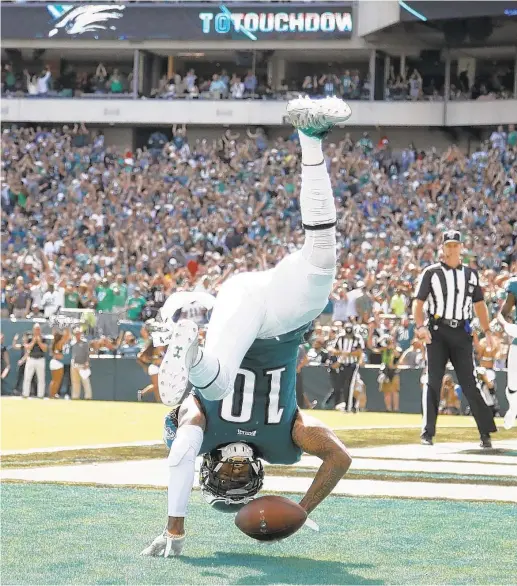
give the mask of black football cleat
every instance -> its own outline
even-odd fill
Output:
[[[490,449],[492,448],[492,444],[490,434],[486,433],[488,434],[481,434],[480,437],[480,447],[486,449]]]
[[[423,434],[420,439],[421,439],[421,445],[426,445],[431,446],[433,445],[433,441],[431,437],[429,435],[425,434]]]

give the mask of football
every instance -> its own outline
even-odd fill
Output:
[[[293,534],[303,526],[307,517],[306,511],[297,503],[281,496],[268,495],[258,498],[243,507],[235,517],[235,523],[238,528],[251,538],[261,541],[270,541],[283,539]]]

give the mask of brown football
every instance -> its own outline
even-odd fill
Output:
[[[238,528],[251,538],[262,541],[271,541],[285,538],[293,534],[303,526],[307,517],[306,511],[297,503],[281,496],[270,495],[257,498],[242,508],[235,517],[235,523]]]

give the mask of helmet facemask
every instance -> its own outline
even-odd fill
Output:
[[[204,455],[200,470],[200,485],[203,496],[208,503],[217,509],[226,512],[235,512],[243,506],[253,500],[262,487],[264,475],[262,463],[254,457],[253,450],[250,446],[241,442],[237,442],[217,449],[208,454]]]

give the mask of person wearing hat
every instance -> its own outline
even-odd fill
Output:
[[[490,433],[497,431],[491,410],[483,399],[474,374],[475,370],[472,330],[473,311],[477,315],[481,328],[485,335],[488,348],[493,345],[488,310],[480,284],[480,278],[476,270],[462,264],[462,241],[460,231],[448,230],[443,234],[442,261],[428,266],[421,273],[416,289],[413,311],[416,327],[415,336],[427,345],[427,383],[423,385],[423,395],[422,402],[423,420],[421,440],[422,445],[432,445],[436,429],[441,387],[446,365],[449,360],[454,367],[459,383],[468,402],[480,433],[481,447],[492,448]]]

